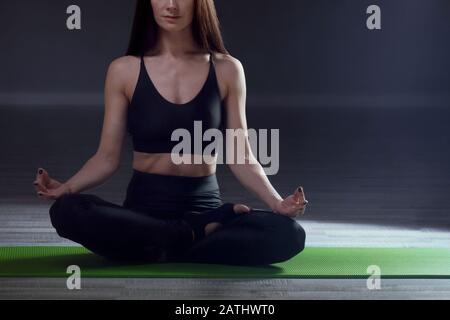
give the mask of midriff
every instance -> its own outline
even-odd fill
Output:
[[[190,176],[194,177],[207,176],[211,175],[216,172],[216,167],[217,155],[213,157],[212,156],[190,155],[190,163],[177,164],[172,161],[170,153],[152,153],[152,154],[133,151],[133,169],[143,172],[166,175],[185,176]],[[198,164],[193,161],[197,160]],[[206,159],[209,163],[205,163]]]

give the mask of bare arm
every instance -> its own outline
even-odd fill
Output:
[[[245,110],[246,96],[246,83],[244,71],[242,64],[237,59],[230,57],[226,57],[223,62],[222,74],[227,85],[227,92],[225,100],[225,107],[227,111],[226,128],[231,129],[241,129],[240,139],[245,142],[245,159],[245,164],[239,164],[234,161],[228,165],[235,176],[244,187],[250,191],[268,205],[271,209],[275,209],[275,204],[283,199],[274,188],[267,177],[262,167],[252,152],[248,138],[247,125]],[[236,144],[234,145],[234,155],[238,152]]]
[[[105,83],[104,98],[105,106],[103,124],[99,146],[96,152],[83,166],[79,171],[64,183],[64,185],[69,193],[78,193],[102,184],[114,174],[119,167],[124,138],[126,133],[126,115],[128,104],[128,100],[125,94],[126,72],[127,74],[125,58],[119,58],[110,63],[107,73]]]
[[[235,176],[245,188],[253,193],[270,207],[274,212],[293,217],[304,213],[306,203],[308,202],[305,198],[303,188],[299,187],[290,195],[283,199],[274,188],[267,177],[262,167],[253,154],[251,148],[248,138],[248,131],[245,111],[246,97],[246,83],[244,70],[242,64],[236,59],[230,56],[226,56],[226,62],[227,66],[222,68],[227,89],[225,103],[227,118],[227,129],[238,129],[238,136],[240,140],[244,141],[244,146],[243,150],[238,149],[236,142],[233,147],[235,155],[239,152],[243,153],[243,159],[245,160],[243,164],[232,161],[229,167]],[[227,140],[227,145],[232,141]]]

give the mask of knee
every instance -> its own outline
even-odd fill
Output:
[[[252,227],[259,226],[267,236],[268,240],[287,256],[293,256],[303,251],[305,247],[306,233],[304,229],[295,219],[271,212],[260,212],[256,215],[250,216],[247,220]]]
[[[69,228],[74,228],[77,224],[77,217],[80,213],[80,205],[84,200],[83,195],[79,194],[65,194],[54,201],[49,210],[49,213],[52,226],[54,227],[59,235],[63,237],[67,237],[69,232]]]
[[[306,233],[303,227],[298,223],[294,220],[293,220],[291,229],[292,235],[292,243],[293,249],[296,253],[297,254],[303,251],[305,247],[306,235]]]
[[[279,247],[282,248],[280,251],[284,251],[282,255],[283,256],[282,261],[292,258],[303,251],[305,247],[306,233],[303,227],[293,219],[289,218],[283,222],[278,235],[280,238],[280,243]]]

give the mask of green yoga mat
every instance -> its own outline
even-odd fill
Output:
[[[77,265],[81,268],[81,277],[113,278],[273,278],[367,278],[372,274],[367,272],[367,268],[372,265],[379,266],[382,278],[450,278],[450,249],[438,248],[337,248],[311,247],[306,249],[298,255],[287,261],[266,266],[251,267],[210,264],[173,263],[127,264],[113,263],[95,255],[83,247],[27,246],[14,247],[0,247],[0,277],[68,277],[67,269],[68,265]]]

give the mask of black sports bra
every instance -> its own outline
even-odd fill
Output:
[[[203,141],[203,134],[207,129],[214,128],[222,131],[225,117],[223,108],[211,53],[208,77],[200,91],[191,101],[183,104],[176,104],[169,101],[160,94],[150,78],[141,55],[140,71],[137,85],[128,109],[127,122],[127,131],[131,134],[134,150],[139,152],[152,153],[171,153],[173,148],[185,138],[178,137],[172,141],[172,131],[181,128],[186,129],[190,134],[191,148],[185,154],[198,154],[198,150],[194,149],[194,139],[201,139],[200,155],[206,146],[215,142],[215,137],[210,141]],[[195,121],[201,121],[201,125],[197,122],[195,126]],[[212,154],[217,153],[213,150]],[[184,153],[176,151],[180,154]]]

